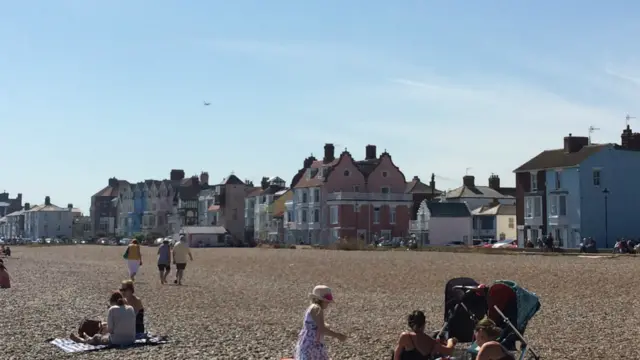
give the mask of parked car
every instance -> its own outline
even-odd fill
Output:
[[[517,241],[515,240],[505,240],[497,242],[491,246],[493,247],[491,248],[517,248]]]
[[[466,244],[462,241],[454,241],[450,242],[444,245],[447,246],[463,246]]]
[[[123,238],[119,240],[118,244],[124,246],[129,245],[129,244],[131,241],[131,239],[127,238]]]

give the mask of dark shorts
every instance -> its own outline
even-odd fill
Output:
[[[176,269],[179,270],[183,270],[185,269],[187,264],[185,263],[176,263],[175,266],[176,264]]]
[[[166,272],[170,271],[170,267],[171,268],[169,264],[159,264],[157,265],[160,272],[161,271],[168,271]]]

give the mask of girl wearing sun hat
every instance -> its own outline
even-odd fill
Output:
[[[330,330],[327,326],[324,319],[325,310],[333,301],[333,297],[331,289],[324,285],[317,285],[309,295],[311,302],[304,315],[303,327],[299,335],[295,351],[294,359],[299,360],[328,360],[329,358],[327,350],[324,344],[324,336],[330,336],[342,341],[346,340],[346,336],[340,333]]]

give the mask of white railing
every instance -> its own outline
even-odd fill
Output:
[[[404,201],[409,202],[413,201],[412,194],[396,193],[381,193],[347,192],[335,192],[327,194],[327,201]]]
[[[410,231],[428,231],[429,227],[427,222],[425,222],[418,220],[411,220],[410,223]]]

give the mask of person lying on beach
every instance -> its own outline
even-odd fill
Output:
[[[112,293],[109,299],[109,307],[107,315],[107,325],[106,329],[102,329],[95,335],[90,337],[86,334],[79,336],[73,332],[70,336],[70,339],[78,343],[84,343],[92,345],[116,345],[125,346],[133,344],[136,339],[136,334],[135,330],[136,324],[136,316],[133,307],[127,304],[125,298],[120,292],[117,291]]]

